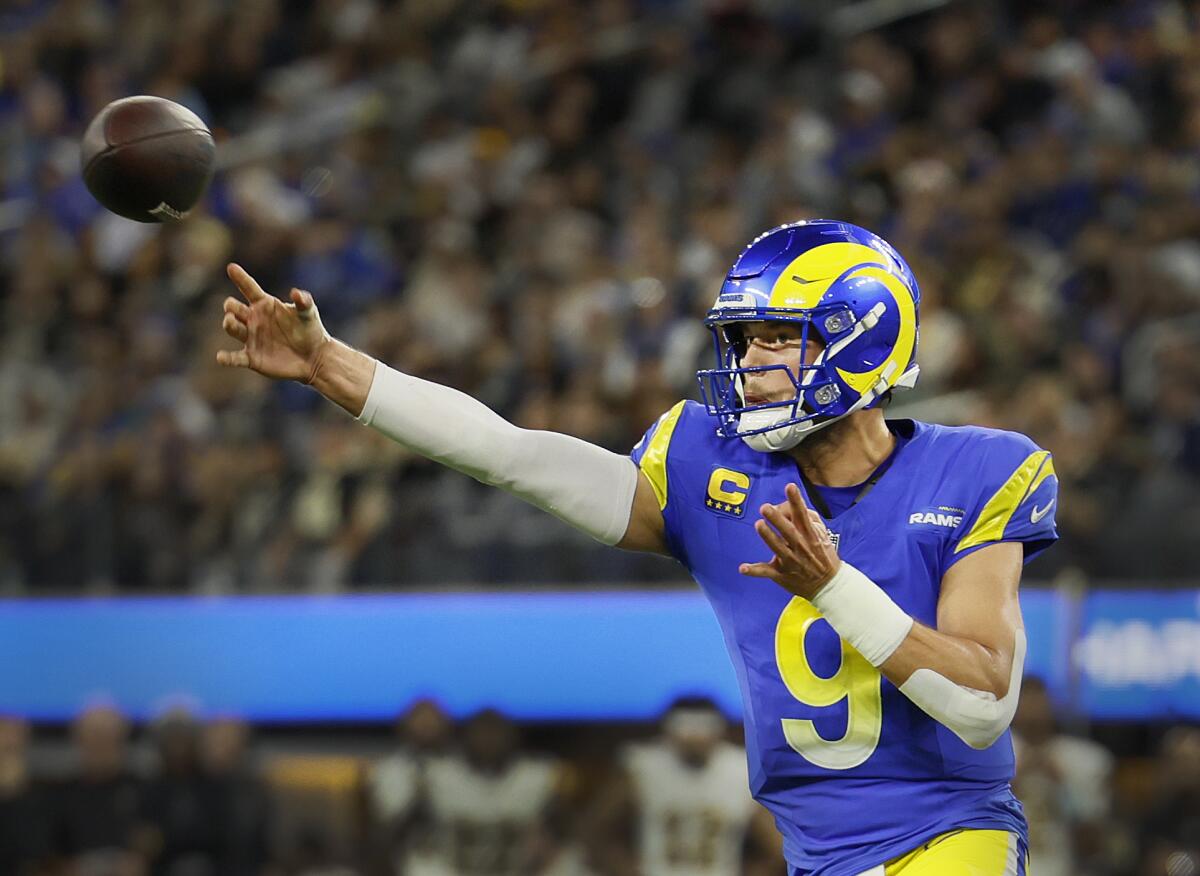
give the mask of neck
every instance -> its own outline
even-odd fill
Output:
[[[887,428],[882,410],[873,409],[857,412],[819,431],[788,452],[797,462],[805,476],[814,484],[833,487],[853,486],[863,482],[888,458],[895,446],[895,438]]]

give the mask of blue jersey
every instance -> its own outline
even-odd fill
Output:
[[[950,829],[974,827],[1027,833],[1023,813],[1010,788],[1015,759],[1009,732],[985,750],[974,750],[918,708],[852,648],[844,644],[807,600],[792,596],[772,582],[740,575],[739,563],[767,560],[771,553],[753,529],[760,504],[784,502],[786,483],[802,485],[794,459],[787,454],[755,452],[741,440],[719,438],[712,418],[695,402],[682,402],[660,418],[632,452],[652,485],[664,514],[666,538],[672,554],[687,567],[715,609],[742,693],[751,791],[775,816],[791,866],[821,876],[850,876],[891,859]],[[1050,455],[1020,434],[974,427],[948,427],[898,419],[888,424],[900,440],[889,467],[862,499],[827,521],[841,557],[868,575],[916,620],[934,628],[941,578],[954,563],[975,550],[998,541],[1022,541],[1027,560],[1055,541],[1054,510],[1057,484]]]

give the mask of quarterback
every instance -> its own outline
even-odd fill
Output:
[[[267,294],[236,264],[228,272],[245,299],[226,298],[223,328],[243,346],[217,354],[222,364],[306,382],[363,422],[423,455],[520,496],[610,545],[673,555],[690,571],[715,609],[743,696],[750,790],[776,819],[792,876],[928,876],[933,873],[1014,876],[1026,872],[1026,823],[1010,787],[1014,763],[1008,727],[1015,709],[1026,647],[1017,594],[1022,564],[1053,542],[1057,481],[1049,454],[1014,432],[885,419],[883,404],[892,392],[915,383],[920,293],[902,256],[878,236],[845,222],[819,220],[784,225],[755,238],[732,266],[705,321],[714,337],[715,365],[699,373],[703,403],[682,401],[657,420],[628,458],[565,435],[517,428],[463,393],[398,372],[327,335],[310,294],[293,289],[288,304]]]

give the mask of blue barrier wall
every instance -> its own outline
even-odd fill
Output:
[[[732,716],[740,715],[739,696],[717,625],[703,598],[695,591],[535,593],[290,597],[181,598],[2,601],[0,610],[0,710],[42,720],[66,720],[92,699],[109,699],[139,719],[182,699],[206,714],[234,713],[256,721],[373,721],[389,719],[416,696],[435,696],[458,716],[490,704],[526,720],[648,719],[680,693],[708,693]],[[1030,645],[1026,672],[1044,677],[1060,703],[1075,703],[1099,718],[1139,718],[1200,714],[1200,627],[1197,592],[1150,594],[1096,593],[1079,602],[1051,591],[1028,590],[1021,596]]]
[[[569,594],[536,593],[193,599],[50,600],[0,604],[0,709],[44,720],[66,719],[90,699],[108,698],[138,718],[153,714],[173,700],[186,699],[205,713],[233,713],[258,721],[388,720],[417,695],[436,696],[457,716],[491,704],[523,719],[579,719],[646,718],[656,715],[680,691],[708,692],[732,715],[738,714],[738,692],[714,616],[697,592],[685,592]]]
[[[1097,719],[1200,718],[1200,592],[1190,590],[1167,592],[1100,592],[1089,595],[1081,604],[1080,636],[1072,648],[1072,663],[1078,673],[1077,695],[1081,711]]]

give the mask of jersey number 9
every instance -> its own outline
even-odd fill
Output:
[[[830,740],[821,737],[811,719],[782,718],[783,732],[790,746],[808,761],[825,769],[844,770],[859,766],[871,756],[879,742],[882,726],[882,675],[848,643],[841,642],[841,665],[831,677],[822,677],[812,669],[805,648],[806,633],[822,616],[807,600],[794,596],[781,614],[776,631],[776,660],[783,682],[793,697],[804,704],[815,707],[829,707],[847,698],[846,730],[840,739]]]

